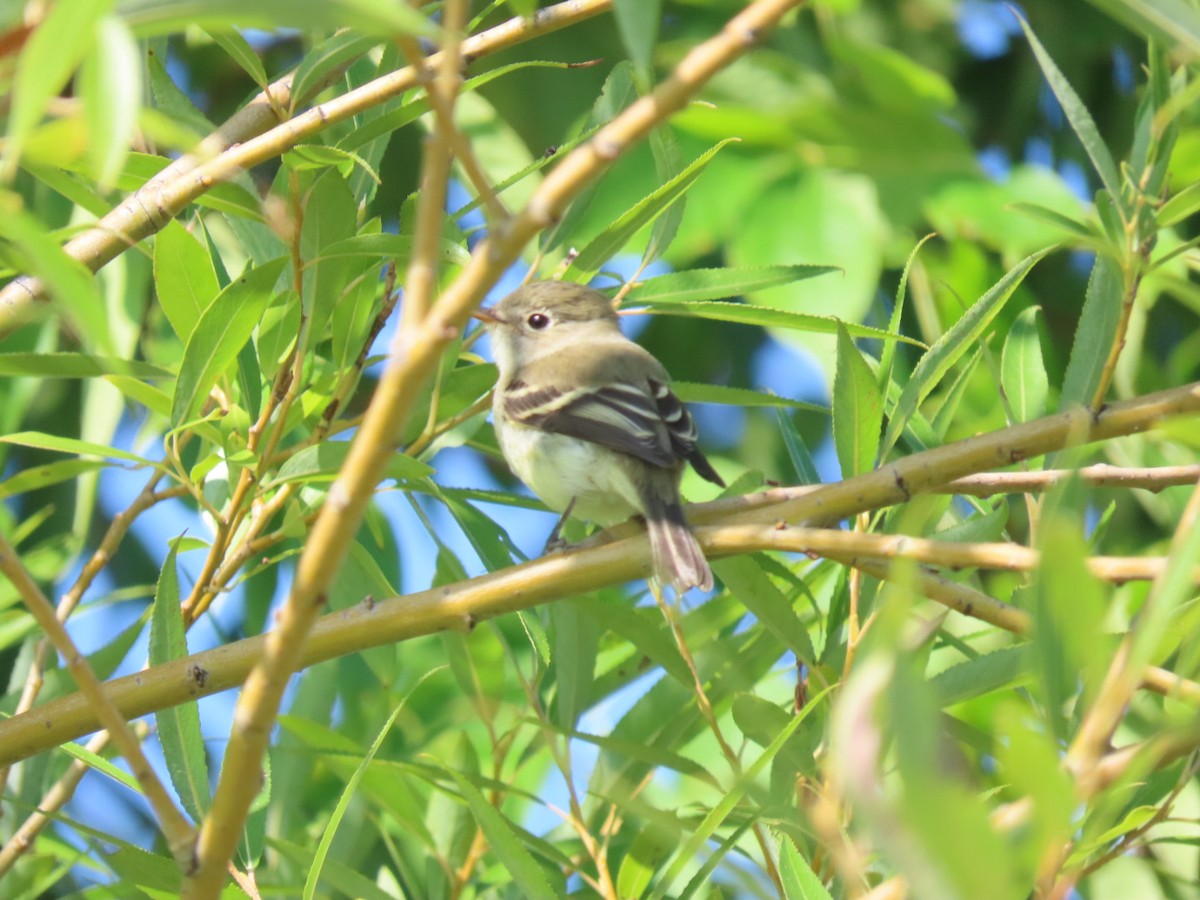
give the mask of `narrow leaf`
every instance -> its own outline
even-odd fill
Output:
[[[197,822],[202,820],[210,804],[210,790],[206,754],[201,732],[198,704],[194,700],[159,710],[155,716],[167,768],[173,785],[189,815]],[[156,591],[150,626],[149,659],[151,666],[179,660],[188,654],[182,615],[176,560],[177,545],[172,543],[162,567]]]
[[[1122,305],[1122,277],[1118,263],[1105,254],[1098,254],[1095,259],[1065,374],[1059,410],[1065,410],[1078,405],[1089,405],[1099,384],[1104,365],[1115,337]]]
[[[309,867],[302,895],[306,900],[310,900],[314,896],[333,841],[363,778],[382,746],[384,741],[415,691],[432,676],[443,671],[445,666],[437,666],[423,674],[412,689],[403,696],[379,731],[371,745],[360,761],[344,788],[332,813],[329,817],[313,855],[312,863]]]
[[[41,378],[66,378],[81,379],[112,375],[118,375],[147,380],[159,380],[173,377],[170,371],[152,363],[99,356],[83,353],[64,352],[46,353],[31,352],[27,353],[0,353],[0,376],[29,376]]]
[[[714,269],[695,269],[656,276],[636,284],[625,296],[624,303],[628,305],[639,305],[643,303],[687,303],[705,300],[717,300],[739,296],[841,270],[836,267],[828,266],[795,264],[789,265],[733,267]]]
[[[949,370],[964,354],[973,349],[1028,273],[1052,248],[1048,248],[1030,255],[1013,267],[966,312],[923,356],[898,400],[883,443],[883,454],[887,453],[895,443],[907,423],[927,396],[935,389]]]
[[[792,840],[786,834],[781,840],[781,850],[779,864],[781,880],[786,900],[834,900],[807,860],[803,859]]]
[[[117,459],[143,466],[156,467],[155,463],[148,459],[117,448],[92,442],[58,436],[40,432],[26,431],[0,437],[0,442],[56,451],[78,456],[92,456],[110,459]]]
[[[832,421],[835,447],[842,470],[843,479],[867,472],[874,468],[879,443],[883,409],[882,399],[874,373],[854,344],[845,328],[838,327],[837,357],[833,391]]]
[[[840,324],[853,337],[902,342],[923,347],[919,341],[876,328],[844,322],[834,317],[795,312],[754,304],[713,301],[683,302],[649,302],[639,305],[652,314],[701,318],[746,324],[767,328],[781,328],[818,334],[836,334]]]
[[[635,234],[683,196],[684,192],[692,185],[719,151],[735,139],[727,139],[710,148],[676,176],[662,185],[622,215],[581,250],[567,270],[568,278],[586,280],[596,273],[609,259],[622,249]]]
[[[235,360],[239,351],[252,334],[274,294],[274,286],[287,261],[281,258],[251,270],[229,285],[203,313],[186,345],[173,401],[171,423],[176,427],[195,415],[219,377]]]
[[[1039,307],[1030,307],[1022,312],[1014,322],[1005,341],[1001,363],[1001,383],[1018,422],[1026,422],[1045,415],[1048,392],[1048,380],[1038,328]]]
[[[220,288],[212,260],[206,247],[177,220],[172,219],[155,238],[154,255],[154,277],[158,298],[164,313],[179,339],[186,344],[201,316],[219,293]]]
[[[1116,165],[1108,148],[1101,138],[1093,117],[1040,42],[1024,18],[1017,17],[1041,69],[1073,129],[1080,140],[1104,186],[1115,201],[1120,203],[1121,191],[1121,179]]]
[[[446,768],[446,772],[455,782],[471,810],[479,827],[487,838],[489,847],[514,880],[523,897],[529,900],[556,900],[559,896],[547,879],[546,872],[522,843],[513,824],[500,813],[467,778],[454,769]]]

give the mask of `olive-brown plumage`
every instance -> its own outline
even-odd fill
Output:
[[[647,522],[656,578],[681,593],[691,587],[712,589],[712,572],[683,515],[678,486],[684,465],[689,462],[703,478],[723,486],[723,481],[698,448],[694,420],[672,391],[666,371],[652,355],[620,333],[615,312],[605,295],[580,285],[553,280],[526,284],[480,315],[488,324],[500,373],[492,408],[499,444],[514,472],[551,508],[607,527],[639,513]]]

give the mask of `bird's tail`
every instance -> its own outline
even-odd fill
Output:
[[[678,597],[692,587],[710,591],[714,584],[712,572],[700,546],[685,519],[679,501],[674,498],[655,497],[648,503],[645,515],[651,548],[655,578],[663,585],[672,584]]]

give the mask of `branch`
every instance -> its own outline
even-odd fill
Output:
[[[140,742],[125,719],[111,701],[85,657],[78,651],[45,595],[30,576],[6,537],[0,534],[0,569],[9,579],[22,598],[28,610],[58,651],[79,688],[79,692],[95,710],[96,717],[110,733],[113,741],[124,757],[157,819],[174,857],[185,871],[191,868],[192,827],[177,807],[143,753]]]
[[[1035,493],[1047,491],[1069,478],[1077,477],[1094,488],[1137,488],[1157,492],[1172,486],[1195,485],[1200,479],[1200,465],[1169,466],[1148,468],[1128,468],[1098,464],[1074,470],[1066,469],[1019,472],[981,473],[957,479],[936,489],[937,493],[962,494],[985,497],[1003,493]]]
[[[649,575],[652,563],[644,528],[628,524],[605,530],[598,539],[522,564],[456,584],[382,601],[370,600],[318,619],[299,658],[304,667],[350,653],[444,631],[470,631],[482,620]],[[106,691],[127,718],[239,686],[263,653],[268,636],[258,636],[225,645],[107,683]],[[778,532],[776,511],[784,505],[805,498],[819,509],[830,508],[822,497],[861,493],[876,480],[876,472],[802,492],[784,488],[689,507],[689,518],[711,524],[697,531],[706,552],[714,556],[780,548],[780,536],[793,528]],[[24,715],[0,721],[0,765],[16,762],[98,728],[93,709],[80,695],[74,694],[50,702]],[[1096,418],[1095,432],[1107,437],[1146,431],[1168,416],[1200,412],[1200,383],[1111,405]],[[954,459],[962,446],[982,441],[1019,455],[1026,446],[1011,439],[1013,429],[1006,429],[916,454],[909,458],[918,469],[929,456]],[[725,523],[764,527],[759,544],[722,542]],[[1151,686],[1160,693],[1178,689],[1176,675]],[[1029,440],[1043,441],[1041,428],[1027,433]],[[1030,425],[1061,418],[1056,415]],[[962,473],[946,472],[947,479]],[[801,507],[801,519],[810,511]]]

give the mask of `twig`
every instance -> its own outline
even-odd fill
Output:
[[[143,489],[128,508],[113,516],[103,538],[92,555],[83,566],[74,583],[62,597],[54,611],[59,622],[65,622],[76,609],[84,594],[99,573],[110,562],[135,519],[143,512],[165,499],[187,495],[187,488],[177,487],[156,493],[155,488],[162,476],[160,472],[154,472]],[[18,715],[31,708],[42,687],[45,662],[50,646],[49,639],[44,637],[38,644],[14,714]],[[10,770],[6,766],[0,769],[0,791],[7,784]]]
[[[5,536],[0,533],[0,569],[10,580],[22,598],[28,610],[63,658],[81,693],[95,708],[96,717],[109,732],[113,741],[126,760],[146,799],[157,818],[172,854],[185,872],[192,867],[193,829],[175,804],[143,754],[140,742],[126,720],[112,703],[85,657],[80,653],[56,616],[53,607],[29,574]]]
[[[1086,792],[1090,794],[1087,786],[1116,729],[1122,720],[1130,697],[1141,681],[1149,653],[1139,633],[1150,623],[1155,621],[1157,609],[1163,602],[1162,596],[1174,571],[1165,567],[1155,580],[1132,628],[1122,641],[1090,708],[1086,712],[1065,757],[1066,766]],[[1177,526],[1171,545],[1171,557],[1179,557],[1200,526],[1200,483],[1194,490]],[[1153,634],[1152,639],[1157,642],[1158,636]]]
[[[962,477],[935,489],[935,493],[962,494],[985,497],[1003,493],[1030,493],[1047,491],[1069,478],[1077,477],[1090,486],[1101,488],[1116,488],[1143,489],[1155,492],[1174,486],[1192,485],[1200,481],[1200,465],[1168,466],[1152,468],[1128,468],[1098,464],[1074,470],[1063,469],[1021,472],[983,473]]]
[[[706,691],[694,658],[688,646],[676,608],[666,602],[659,586],[651,582],[651,592],[672,634],[675,644],[691,675],[693,692],[696,699],[697,709],[719,747],[737,781],[744,778],[744,772],[737,754],[725,737]],[[764,868],[776,889],[783,896],[782,881],[773,857],[772,848],[761,822],[754,822],[751,826],[763,857]]]
[[[36,810],[27,817],[0,850],[0,880],[10,871],[20,857],[28,851],[37,837],[53,820],[54,815],[70,800],[83,777],[91,769],[88,764],[79,759],[73,759],[66,771],[42,797]],[[86,749],[97,754],[103,751],[110,739],[108,731],[101,731],[86,744]]]
[[[299,656],[299,664],[309,665],[369,648],[442,631],[467,631],[485,619],[644,576],[652,570],[645,530],[633,524],[607,529],[599,539],[521,565],[456,584],[385,601],[374,600],[319,619]],[[228,644],[107,683],[106,692],[128,718],[238,686],[262,655],[268,637],[260,636]],[[689,519],[714,524],[698,532],[708,552],[716,553],[724,523],[766,526],[774,532],[778,511],[786,505],[800,522],[832,508],[831,493],[845,517],[872,507],[876,472],[833,485],[825,485],[804,493],[785,488],[688,507]],[[98,724],[86,700],[76,693],[47,703],[27,714],[0,721],[0,765],[19,760],[95,730]],[[1190,385],[1110,405],[1097,419],[1093,438],[1146,431],[1168,416],[1200,412],[1200,385]],[[915,467],[923,468],[922,458],[935,457],[951,468],[946,479],[963,473],[953,464],[962,445],[983,442],[994,450],[973,449],[970,455],[989,458],[1000,452],[1021,454],[1026,445],[1012,439],[1012,428],[910,456]],[[761,546],[739,545],[735,552],[779,548],[780,536],[763,530]],[[1169,674],[1150,687],[1167,693],[1191,683]],[[1045,430],[1032,428],[1023,437],[1047,452]],[[1067,429],[1058,429],[1059,439],[1066,441]],[[1055,423],[1059,415],[1040,422]]]

